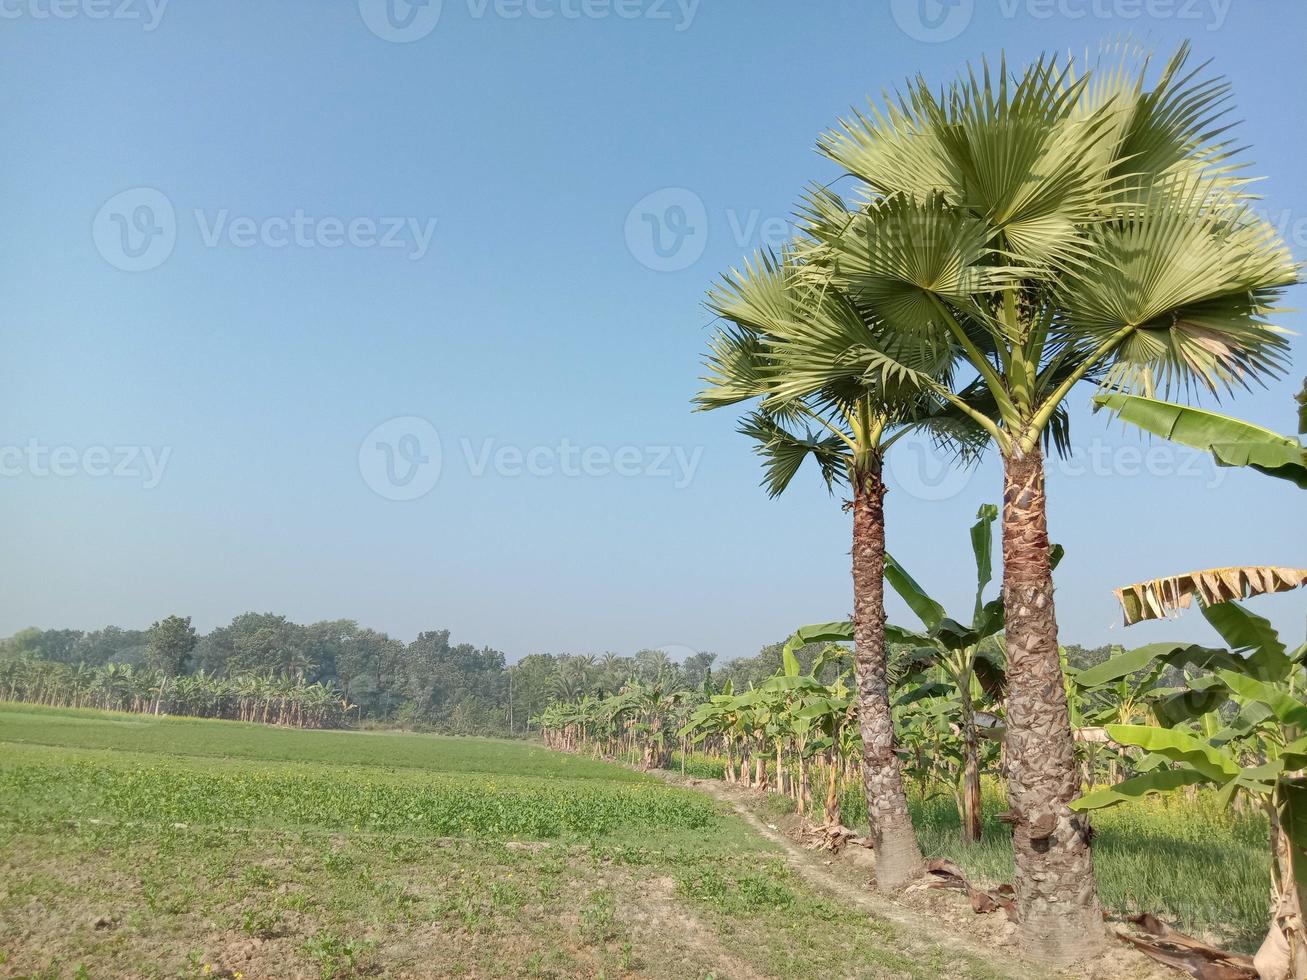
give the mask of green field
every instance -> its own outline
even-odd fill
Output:
[[[0,705],[0,975],[16,977],[193,977],[476,976],[724,978],[738,976],[990,977],[1004,972],[841,902],[794,874],[777,850],[709,797],[606,763],[554,753],[524,743],[421,735],[293,731],[245,724]]]

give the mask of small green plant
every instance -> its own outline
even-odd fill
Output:
[[[611,889],[603,889],[592,894],[580,913],[580,928],[582,940],[590,944],[600,944],[616,938],[618,932],[616,922],[616,899]]]
[[[252,887],[265,888],[271,887],[275,882],[275,877],[269,869],[260,865],[253,865],[246,868],[242,874],[243,880]]]
[[[332,929],[320,929],[302,945],[303,952],[318,963],[322,980],[328,980],[351,975],[359,969],[360,963],[370,944],[347,937]]]
[[[241,918],[241,928],[244,933],[255,938],[268,939],[280,935],[282,928],[281,916],[277,910],[263,907],[256,907],[244,909]]]

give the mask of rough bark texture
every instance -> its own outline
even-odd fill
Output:
[[[876,861],[876,886],[886,892],[897,891],[923,874],[922,857],[910,816],[892,724],[887,676],[887,652],[884,639],[884,504],[885,486],[878,471],[859,474],[854,487],[852,567],[854,591],[855,656],[860,728],[864,744],[863,778]]]
[[[1093,956],[1103,947],[1104,933],[1092,862],[1088,817],[1072,813],[1066,805],[1081,791],[1060,662],[1049,553],[1042,454],[1035,452],[1005,459],[1003,526],[1003,593],[1005,606],[1008,673],[1006,762],[1013,829],[1016,886],[1022,944],[1027,955],[1048,966],[1062,967]]]

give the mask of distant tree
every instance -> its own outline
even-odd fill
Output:
[[[716,659],[716,654],[709,652],[699,652],[689,655],[680,666],[683,683],[688,690],[699,690],[711,672],[712,665]]]
[[[148,630],[148,660],[151,667],[169,677],[176,677],[184,672],[188,656],[196,646],[197,638],[189,616],[185,617],[171,615],[160,621],[156,621]]]
[[[644,649],[637,652],[634,657],[637,676],[639,680],[646,684],[651,684],[667,680],[675,677],[677,668],[665,651],[660,649]]]

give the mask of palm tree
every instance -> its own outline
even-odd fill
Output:
[[[855,659],[865,792],[877,860],[875,877],[881,890],[897,891],[921,873],[922,857],[910,815],[891,721],[884,628],[885,485],[883,475],[884,456],[896,440],[914,427],[930,426],[942,437],[962,437],[969,431],[968,420],[921,386],[920,376],[941,369],[936,345],[879,337],[878,318],[859,309],[847,294],[830,281],[821,247],[807,236],[779,257],[763,256],[734,273],[709,295],[709,307],[728,322],[711,343],[705,389],[696,400],[702,410],[757,400],[757,408],[744,417],[739,431],[753,439],[765,465],[764,485],[772,497],[785,491],[805,461],[811,457],[829,489],[841,484],[852,489]],[[808,222],[815,228],[847,213],[841,200],[820,191],[808,197]],[[872,362],[853,374],[844,365],[850,346]],[[891,355],[873,353],[876,343]]]
[[[1187,68],[1183,46],[1148,87],[1148,60],[1126,50],[1118,62],[1076,66],[1047,56],[1019,73],[982,63],[937,95],[919,78],[887,107],[856,115],[822,138],[819,149],[860,181],[864,202],[824,244],[834,256],[835,277],[859,306],[876,310],[893,333],[946,345],[994,401],[994,417],[972,410],[954,391],[935,390],[989,433],[1004,462],[1003,579],[1009,671],[1007,755],[1022,938],[1027,954],[1055,966],[1090,956],[1102,943],[1103,930],[1093,873],[1088,822],[1066,806],[1080,790],[1059,662],[1049,552],[1041,439],[1059,407],[1081,380],[1151,394],[1157,387],[1221,391],[1279,372],[1287,349],[1284,333],[1266,322],[1282,289],[1297,280],[1297,269],[1273,228],[1252,213],[1224,119],[1230,86]]]

